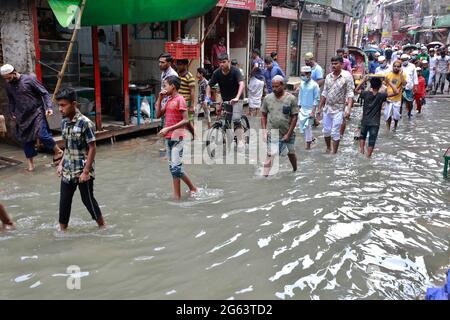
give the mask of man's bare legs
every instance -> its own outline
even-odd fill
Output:
[[[327,149],[326,147],[326,153],[331,153],[331,137],[324,137],[324,138],[326,145]]]
[[[288,157],[291,164],[293,168],[294,173],[296,170],[297,172],[297,158],[295,153],[288,153]]]
[[[336,140],[333,140],[332,147],[333,147],[332,149],[332,153],[335,154],[337,153],[340,141],[341,140],[334,141]]]
[[[10,218],[5,209],[3,205],[0,202],[0,220],[2,224],[2,228],[0,228],[0,232],[2,230],[14,230],[15,228],[15,224],[11,218]]]

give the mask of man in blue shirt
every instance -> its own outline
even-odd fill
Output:
[[[277,75],[279,75],[286,79],[285,75],[276,63],[270,56],[266,56],[265,61],[266,69],[264,73],[267,88],[268,94],[272,93],[272,79]]]
[[[303,66],[301,69],[301,81],[298,98],[298,104],[300,109],[299,116],[299,120],[298,125],[300,132],[305,134],[306,150],[311,150],[311,144],[314,139],[312,135],[312,130],[311,128],[314,123],[315,112],[320,100],[320,91],[319,86],[312,78],[312,70],[310,66]]]
[[[248,87],[248,104],[249,108],[248,115],[251,116],[254,110],[255,117],[258,115],[258,111],[261,107],[262,100],[262,96],[264,91],[265,77],[264,75],[265,69],[264,61],[260,58],[260,54],[259,50],[255,48],[252,52],[251,76]]]
[[[279,65],[277,61],[277,57],[278,55],[276,51],[272,51],[274,52],[271,52],[271,57],[273,61],[272,64],[275,66],[279,67]]]
[[[324,80],[324,75],[322,67],[315,61],[313,53],[309,52],[305,54],[305,62],[306,66],[310,66],[311,68],[311,78],[321,87],[323,86]]]
[[[369,57],[369,74],[375,74],[377,68],[379,67],[378,58],[379,54],[378,57],[376,54],[375,57],[370,52]]]

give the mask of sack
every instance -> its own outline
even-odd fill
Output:
[[[3,115],[0,115],[0,136],[4,136],[7,132],[6,123],[5,119]]]
[[[450,73],[447,73],[446,77],[447,81],[449,81],[450,83]]]
[[[141,108],[141,113],[150,118],[150,105],[147,99],[148,98],[144,98],[141,103],[140,110]]]

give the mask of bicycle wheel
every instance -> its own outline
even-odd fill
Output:
[[[229,138],[227,133],[224,129],[222,125],[215,124],[208,132],[206,140],[206,146],[208,154],[211,158],[215,158],[216,155],[221,154],[225,154],[225,153],[229,146]]]
[[[244,130],[244,140],[246,144],[249,144],[250,137],[250,133],[249,128],[250,130],[250,124],[248,119],[247,116],[243,115],[241,117],[241,125]]]

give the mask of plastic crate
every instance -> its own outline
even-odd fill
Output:
[[[170,54],[171,54],[174,59],[195,59],[200,58],[200,44],[186,44],[175,42],[166,42],[165,45],[165,51]]]

